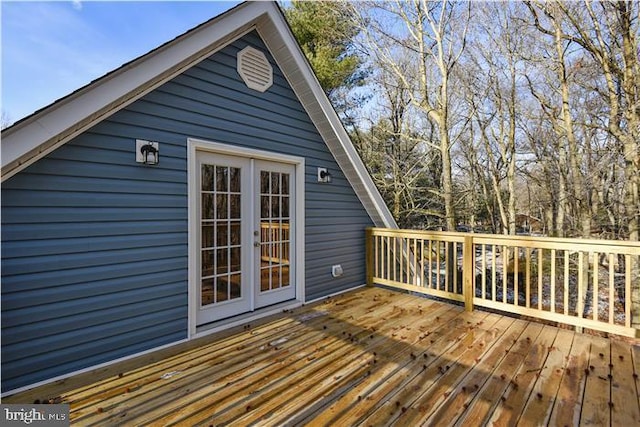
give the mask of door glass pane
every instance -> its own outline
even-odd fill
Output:
[[[270,267],[264,267],[266,268],[261,268],[261,275],[260,290],[264,292],[270,290]]]
[[[228,244],[229,228],[229,223],[225,221],[223,222],[218,222],[216,228],[217,228],[216,243],[217,247],[221,247],[229,245]]]
[[[280,194],[280,174],[278,173],[272,172],[271,175],[271,193],[274,194]]]
[[[237,219],[241,218],[240,199],[241,195],[230,195],[230,218],[233,219]]]
[[[272,196],[271,201],[271,216],[272,218],[276,218],[280,217],[280,197],[278,196]]]
[[[224,274],[228,272],[228,265],[229,259],[228,254],[229,248],[216,249],[216,274],[221,275],[219,274]]]
[[[283,241],[282,244],[282,252],[283,250],[282,263],[283,265],[287,265],[289,264],[290,244],[288,241]]]
[[[275,277],[273,281],[274,285],[276,282],[278,287],[282,287],[282,266],[279,266],[275,272]]]
[[[290,235],[289,229],[290,205],[290,174],[277,172],[270,172],[262,171],[260,175],[261,179],[260,213],[261,217],[261,228],[260,291],[266,291],[276,289],[289,285]]]
[[[230,267],[230,271],[231,273],[238,272],[241,270],[241,249],[240,247],[236,247],[230,249],[231,256],[230,261],[231,262]]]
[[[241,275],[239,274],[232,274],[230,277],[230,299],[235,299],[240,297],[241,295]]]
[[[202,280],[201,285],[201,305],[203,306],[208,305],[214,303],[214,286],[215,282],[213,278],[209,279]]]
[[[228,300],[229,298],[228,280],[226,276],[218,277],[216,283],[216,302],[220,302]]]
[[[262,171],[260,175],[260,191],[262,194],[266,194],[270,193],[270,181],[269,179],[270,175],[268,172]]]
[[[228,192],[228,168],[226,167],[216,166],[216,190],[219,192]]]
[[[290,220],[284,218],[281,222],[281,229],[282,233],[281,237],[282,253],[280,261],[281,271],[281,280],[280,284],[283,288],[290,285],[290,275],[291,239]]]
[[[270,207],[269,196],[261,196],[260,199],[260,214],[262,219],[269,218],[270,216]]]
[[[241,223],[237,221],[233,222],[231,222],[230,227],[231,225],[230,236],[230,245],[240,245],[241,243]]]
[[[200,189],[201,195],[200,231],[201,251],[200,265],[201,288],[201,306],[214,304],[241,297],[242,264],[241,231],[241,169],[222,165],[202,165]]]
[[[212,165],[203,164],[201,168],[202,176],[202,191],[214,191],[214,166]]]
[[[201,234],[202,244],[202,248],[209,248],[214,246],[214,228],[213,224],[209,223],[205,223],[202,227]]]
[[[202,204],[201,208],[202,212],[201,217],[203,219],[214,219],[214,195],[209,193],[202,193]]]
[[[284,195],[281,199],[281,215],[284,219],[289,217],[289,197],[285,196]]]
[[[216,217],[219,219],[224,219],[228,218],[228,206],[227,204],[229,195],[225,194],[216,194]]]
[[[214,250],[203,250],[201,259],[202,265],[202,277],[210,276],[214,274]]]
[[[241,182],[240,169],[238,168],[233,168],[233,167],[229,169],[230,171],[230,178],[229,176],[230,184],[230,191],[233,192],[239,193],[241,190]]]

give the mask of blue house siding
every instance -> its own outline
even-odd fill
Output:
[[[305,181],[306,243],[306,298],[314,299],[364,283],[364,228],[373,224],[295,95],[258,36],[254,31],[97,125],[3,183],[2,188],[2,386],[3,392],[186,338],[188,318],[187,137],[193,137],[216,142],[304,157],[306,161]],[[274,85],[263,94],[246,87],[236,72],[236,53],[249,44],[265,52],[274,68]],[[134,139],[160,141],[160,164],[147,168],[134,162]],[[329,167],[333,180],[329,185],[316,183],[316,167]],[[334,279],[330,274],[332,264],[342,264],[345,275]]]

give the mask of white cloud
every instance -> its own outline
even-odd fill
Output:
[[[81,10],[82,8],[82,4],[81,0],[72,0],[72,7],[76,10]]]

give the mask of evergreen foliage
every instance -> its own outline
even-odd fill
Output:
[[[293,33],[310,63],[323,89],[329,95],[338,88],[355,86],[361,82],[363,77],[358,71],[361,61],[353,48],[353,40],[360,31],[349,18],[347,14],[347,6],[345,2],[323,1],[292,1],[291,6],[285,9],[285,14]]]

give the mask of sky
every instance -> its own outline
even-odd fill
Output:
[[[125,63],[155,48],[207,20],[233,7],[240,2],[218,1],[103,1],[56,1],[42,2],[1,0],[0,8],[1,20],[1,100],[2,120],[13,123],[81,87]]]

